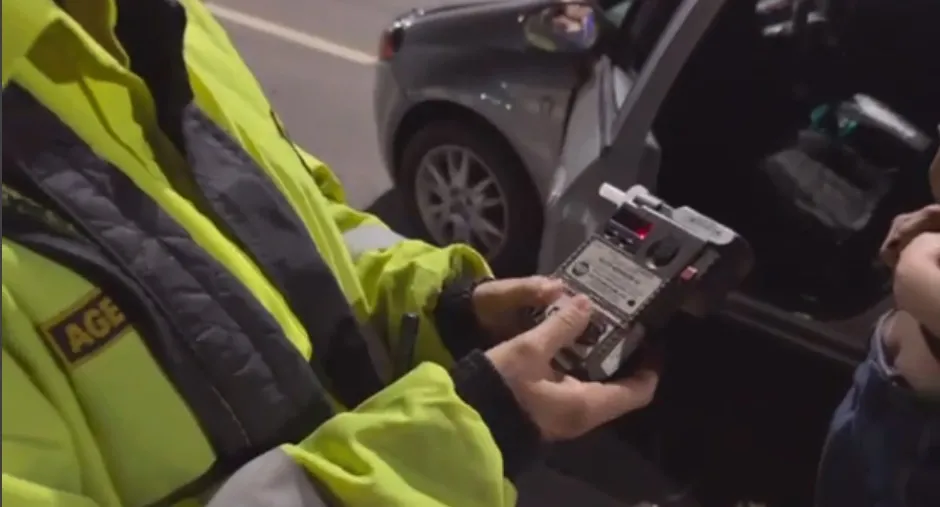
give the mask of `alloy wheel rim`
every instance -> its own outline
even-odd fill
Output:
[[[486,164],[469,148],[456,145],[441,145],[429,150],[420,161],[415,180],[415,193],[421,220],[433,239],[440,244],[461,243],[469,244],[489,258],[496,256],[504,247],[508,234],[508,204],[504,192],[490,167]]]

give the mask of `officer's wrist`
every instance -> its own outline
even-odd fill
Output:
[[[474,350],[486,346],[486,337],[476,313],[473,301],[473,293],[477,286],[492,279],[485,278],[460,278],[445,285],[439,295],[433,314],[437,330],[445,346],[453,357],[459,360]]]
[[[462,358],[451,371],[457,393],[463,401],[475,409],[488,427],[494,440],[502,455],[505,477],[512,479],[534,462],[539,455],[542,442],[539,429],[519,404],[513,393],[485,354],[478,350],[474,350]]]

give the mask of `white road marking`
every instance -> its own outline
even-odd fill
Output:
[[[377,61],[375,57],[364,52],[335,43],[319,37],[233,9],[212,3],[206,3],[207,8],[219,19],[262,33],[305,48],[327,54],[344,60],[362,65],[372,65]]]

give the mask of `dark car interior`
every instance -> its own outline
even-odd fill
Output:
[[[914,125],[903,103],[896,107],[890,99],[899,94],[854,69],[854,65],[822,16],[808,19],[815,8],[811,2],[782,2],[784,13],[760,12],[750,0],[731,0],[684,68],[666,100],[653,129],[663,148],[661,191],[665,197],[694,206],[737,228],[753,243],[760,264],[748,290],[785,309],[823,319],[848,318],[874,305],[888,293],[889,273],[879,269],[876,255],[883,233],[895,214],[929,202],[925,170],[933,153],[932,127]],[[914,142],[888,128],[903,121],[921,137]],[[921,116],[924,103],[939,101],[927,95],[919,108],[906,108]],[[840,131],[850,122],[858,124],[850,133]],[[855,94],[865,94],[860,105]]]
[[[930,202],[925,169],[936,148],[936,124],[940,116],[940,60],[914,56],[918,48],[938,47],[940,37],[911,26],[913,13],[850,13],[835,2],[729,0],[670,90],[653,127],[663,153],[658,192],[669,202],[689,205],[728,224],[750,239],[759,263],[745,291],[786,311],[820,320],[851,318],[889,296],[891,275],[877,261],[878,248],[893,216]],[[678,321],[668,328],[668,366],[657,401],[647,412],[619,423],[619,431],[676,483],[675,502],[694,497],[703,506],[730,507],[746,500],[772,506],[811,506],[815,469],[831,413],[849,385],[851,368],[725,324]],[[644,61],[680,0],[639,1],[625,22],[642,23],[642,30],[619,29],[612,54],[623,68]]]

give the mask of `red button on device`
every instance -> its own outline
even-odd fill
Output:
[[[691,266],[687,266],[680,275],[680,279],[687,282],[693,279],[698,275],[698,271],[695,267]]]

